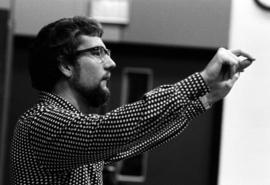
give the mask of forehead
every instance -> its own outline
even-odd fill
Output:
[[[81,50],[89,48],[98,46],[102,46],[105,47],[105,45],[100,37],[94,36],[81,35],[78,39],[80,43],[77,49],[80,50]]]

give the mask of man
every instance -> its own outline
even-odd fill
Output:
[[[110,56],[110,52],[104,44],[101,38],[103,32],[100,24],[95,20],[84,17],[75,17],[58,20],[44,27],[38,34],[30,53],[29,68],[33,87],[40,91],[40,100],[35,106],[22,115],[17,124],[14,134],[11,156],[12,181],[16,184],[93,184],[102,185],[102,172],[104,165],[150,150],[178,135],[187,125],[190,120],[204,112],[213,104],[227,95],[238,78],[240,72],[250,65],[254,59],[249,54],[239,50],[231,51],[220,47],[216,54],[203,71],[195,73],[183,80],[174,84],[161,86],[145,94],[142,99],[134,103],[123,106],[104,115],[90,114],[90,107],[97,107],[106,103],[110,95],[107,83],[111,76],[111,70],[117,66]]]

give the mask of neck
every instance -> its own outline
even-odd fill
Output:
[[[84,97],[83,97],[68,85],[67,82],[59,82],[55,87],[53,91],[53,93],[63,98],[73,105],[75,108],[84,114],[89,114],[91,109],[91,106],[87,104],[87,102]]]

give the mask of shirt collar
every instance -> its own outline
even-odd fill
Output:
[[[79,112],[72,104],[63,98],[55,94],[43,91],[41,91],[39,95],[39,102],[42,103],[48,103],[60,108],[61,108],[76,112]]]

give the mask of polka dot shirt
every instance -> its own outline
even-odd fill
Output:
[[[45,92],[41,92],[39,102],[21,116],[17,123],[14,133],[11,152],[11,173],[13,184],[19,185],[20,184],[61,185],[65,184],[70,185],[76,184],[85,185],[102,185],[102,172],[104,165],[130,157],[152,149],[166,142],[180,134],[187,125],[189,121],[206,110],[203,106],[199,98],[208,92],[208,88],[199,73],[196,73],[179,82],[171,85],[163,85],[147,93],[138,101],[132,104],[128,104],[103,115],[93,114],[85,115],[78,111],[75,107],[65,100],[53,94]]]

